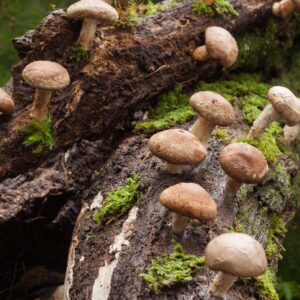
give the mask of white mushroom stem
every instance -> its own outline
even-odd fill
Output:
[[[289,17],[294,11],[296,8],[294,2],[293,4],[293,0],[283,0],[279,2],[276,2],[273,4],[272,11],[274,15],[285,18]]]
[[[236,281],[237,277],[223,272],[218,272],[213,281],[209,289],[209,291],[213,296],[224,298],[226,294],[226,293],[231,287],[234,283]]]
[[[274,121],[279,120],[280,116],[275,110],[272,105],[273,104],[268,104],[265,108],[254,122],[249,132],[248,137],[253,138],[258,138],[267,127]]]
[[[47,117],[49,105],[52,93],[52,91],[38,88],[37,87],[36,91],[32,109],[30,115],[30,117],[41,122],[45,120]]]
[[[165,170],[167,173],[174,174],[181,174],[183,170],[183,166],[182,165],[178,165],[166,162]]]
[[[201,46],[195,49],[193,53],[193,58],[198,61],[205,61],[209,59],[210,58],[208,52],[207,53],[207,48],[204,44],[203,46]]]
[[[230,177],[228,177],[226,183],[224,190],[225,194],[230,195],[228,196],[234,197],[236,195],[240,188],[242,184],[241,182],[237,181],[234,179]]]
[[[201,142],[204,147],[206,147],[207,144],[213,130],[214,130],[215,126],[215,124],[214,123],[207,120],[202,117],[199,116],[198,118],[189,131],[197,137]]]
[[[94,40],[96,32],[97,26],[98,21],[94,19],[84,18],[86,19],[83,19],[81,31],[79,37],[77,41],[77,44],[81,46],[86,50],[89,50],[91,45]]]
[[[186,228],[189,223],[189,219],[187,217],[181,216],[176,213],[175,212],[173,217],[172,224],[172,231],[176,234],[182,234]]]
[[[299,134],[300,134],[300,123],[296,125],[291,127],[287,125],[284,128],[284,138],[283,140],[284,144],[288,145],[289,144],[296,139]]]

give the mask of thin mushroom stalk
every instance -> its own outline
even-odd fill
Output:
[[[50,102],[52,93],[52,91],[43,89],[38,89],[37,87],[36,91],[32,109],[30,115],[30,117],[36,120],[41,122],[45,120],[47,117]]]
[[[284,127],[284,134],[283,143],[287,145],[294,141],[300,133],[300,123],[294,126],[291,126],[291,127],[287,125]]]
[[[174,213],[171,226],[172,226],[172,231],[176,234],[182,234],[185,230],[189,223],[189,219],[186,217],[178,215],[180,214]]]
[[[280,116],[275,110],[272,105],[273,104],[268,104],[265,108],[254,122],[249,132],[248,137],[253,138],[253,139],[258,138],[269,125],[274,121],[279,120]]]
[[[209,291],[213,296],[224,298],[227,292],[232,286],[237,279],[237,277],[220,271],[217,274],[214,278],[212,283],[209,289]]]
[[[87,18],[83,20],[82,25],[81,31],[79,37],[76,44],[82,47],[86,50],[89,50],[92,43],[95,37],[97,26],[98,21],[93,19],[91,19]]]
[[[225,194],[229,195],[229,196],[233,197],[237,194],[239,190],[242,185],[242,183],[230,177],[228,177],[226,182],[224,190]]]
[[[216,125],[212,122],[201,117],[198,117],[198,118],[195,123],[194,123],[190,129],[190,132],[193,134],[200,140],[204,147],[206,147],[212,132],[214,130],[215,126]]]

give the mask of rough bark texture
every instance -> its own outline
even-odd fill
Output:
[[[220,25],[237,34],[267,18],[271,13],[272,0],[233,0],[233,4],[240,15],[235,18],[214,17],[209,19],[192,13],[190,1],[185,1],[168,11],[146,18],[131,31],[110,28],[98,30],[89,63],[74,63],[69,59],[68,46],[75,44],[81,23],[67,20],[61,10],[47,16],[38,28],[13,41],[22,61],[13,67],[13,94],[17,109],[12,117],[0,116],[0,130],[2,138],[0,142],[1,161],[0,167],[0,228],[0,297],[10,294],[12,299],[31,299],[32,291],[25,288],[9,291],[25,268],[42,265],[46,268],[61,272],[65,271],[72,229],[83,201],[89,204],[99,191],[104,194],[124,182],[125,178],[136,172],[142,173],[142,200],[138,205],[138,214],[129,237],[130,247],[125,247],[121,254],[111,282],[112,288],[109,299],[198,299],[205,299],[205,291],[214,274],[204,269],[199,272],[191,283],[165,291],[159,296],[153,296],[139,275],[148,265],[151,257],[170,250],[172,237],[168,225],[171,216],[157,201],[159,194],[163,188],[181,181],[196,181],[212,193],[222,210],[215,223],[189,229],[181,241],[188,252],[201,255],[206,244],[210,239],[232,225],[234,217],[233,203],[224,200],[221,192],[224,182],[224,175],[217,162],[218,151],[222,145],[213,141],[209,146],[209,156],[204,165],[192,169],[180,176],[167,176],[156,169],[160,164],[157,159],[150,157],[146,145],[146,137],[142,135],[127,138],[123,130],[131,121],[133,112],[149,105],[152,97],[171,87],[176,83],[189,83],[219,75],[221,68],[214,60],[199,64],[192,59],[191,52],[203,42],[205,28],[210,25]],[[70,72],[72,84],[64,90],[53,94],[51,106],[56,132],[56,147],[54,151],[36,155],[22,145],[22,136],[16,129],[29,119],[29,114],[34,95],[34,89],[25,84],[20,75],[25,65],[32,61],[42,59],[53,60],[64,65]],[[79,226],[73,282],[70,286],[70,299],[89,299],[99,267],[113,256],[108,250],[127,216],[99,231],[95,231],[93,221],[84,218]],[[254,208],[252,218],[256,218],[262,231],[253,231],[257,238],[265,244],[269,219],[259,219]],[[254,295],[253,286],[245,288],[237,287],[230,292],[230,299],[244,299]],[[97,237],[95,241],[86,242],[86,236],[91,233]],[[201,170],[209,165],[211,170],[206,173]],[[78,261],[85,256],[84,264]]]

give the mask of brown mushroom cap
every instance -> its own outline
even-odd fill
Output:
[[[229,67],[234,64],[237,59],[238,55],[238,47],[236,41],[233,37],[228,31],[221,27],[215,26],[211,26],[206,29],[205,36],[205,43],[209,56],[220,61],[221,64],[225,67]]]
[[[206,150],[198,139],[192,134],[187,131],[180,129],[170,129],[155,134],[151,137],[148,143],[148,147],[153,154],[161,159],[173,164],[179,164],[177,165],[185,164],[189,165],[198,163],[205,159],[206,155]]]
[[[85,18],[98,20],[102,25],[110,25],[118,21],[118,14],[116,10],[112,6],[105,2],[100,0],[81,0],[68,7],[67,12],[67,17],[74,19],[83,19]]]
[[[208,91],[203,91],[194,94],[190,99],[190,104],[195,111],[200,115],[206,119],[217,125],[222,126],[227,126],[231,125],[234,121],[235,117],[235,112],[230,102],[220,95],[216,93]]]
[[[293,126],[300,122],[300,100],[288,89],[284,87],[278,86],[273,86],[268,92],[268,97],[274,108],[277,112],[286,122],[289,126]]]
[[[211,270],[220,271],[239,277],[256,277],[264,273],[267,267],[267,259],[262,245],[253,238],[248,235],[240,233],[227,233],[219,236],[210,241],[207,246],[205,252],[205,258],[206,264]]]
[[[268,172],[268,165],[266,160],[263,154],[256,148],[251,145],[244,143],[232,143],[225,147],[221,152],[219,158],[220,163],[224,171],[232,178],[239,182],[252,184],[259,183],[264,179]]]
[[[14,109],[14,102],[12,98],[1,88],[0,89],[0,111],[6,114],[9,114],[13,113]]]
[[[70,82],[70,78],[68,72],[64,67],[57,63],[49,61],[34,61],[26,66],[23,71],[22,75],[25,81],[30,85],[36,88],[39,88],[47,90],[58,90],[63,88],[67,86]]]
[[[160,196],[160,203],[167,208],[172,211],[176,212],[177,214],[191,218],[202,220],[210,220],[215,218],[217,213],[217,207],[215,202],[208,192],[199,185],[194,183],[179,183],[168,188],[163,191]]]

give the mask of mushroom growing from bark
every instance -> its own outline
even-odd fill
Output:
[[[118,21],[118,14],[116,10],[112,6],[105,2],[100,0],[81,0],[68,7],[67,12],[67,17],[73,19],[82,19],[82,26],[80,34],[78,39],[77,44],[81,46],[86,50],[89,50],[91,45],[95,38],[97,26],[99,23],[103,26],[110,26]]]
[[[199,220],[200,221],[207,221],[211,220],[215,218],[217,214],[217,207],[215,202],[208,192],[199,185],[194,183],[179,183],[168,188],[163,191],[160,196],[160,203],[168,209],[174,212],[174,215],[172,223],[172,229],[174,233],[178,234],[182,234],[187,226],[190,218]]]
[[[300,133],[300,123],[299,123],[294,126],[291,126],[291,127],[287,125],[284,127],[284,134],[283,143],[287,145],[289,144],[297,138]]]
[[[238,277],[256,277],[264,273],[267,267],[267,260],[265,252],[261,244],[249,235],[240,233],[227,233],[219,236],[210,241],[207,246],[205,252],[205,261],[208,268],[218,272],[214,279],[212,284],[209,289],[209,291],[212,295],[223,298],[225,297],[226,293],[234,283]]]
[[[274,3],[272,9],[273,14],[280,17],[285,18],[289,17],[293,12],[297,10],[298,12],[300,9],[300,0],[282,0],[278,2],[276,2]]]
[[[180,174],[183,169],[183,165],[191,165],[199,163],[206,158],[206,150],[203,146],[198,140],[195,136],[187,131],[180,129],[170,129],[155,134],[151,137],[148,143],[148,146],[153,155],[154,155],[165,161],[166,161],[166,171],[172,174]]]
[[[253,146],[249,144],[243,143],[232,143],[224,148],[221,152],[219,158],[220,164],[224,171],[227,173],[228,177],[225,187],[224,191],[227,195],[231,196],[235,196],[243,183],[250,184],[256,184],[262,182],[266,176],[268,172],[268,165],[266,160],[264,156],[258,149]]]
[[[23,71],[22,75],[25,81],[31,86],[36,88],[35,97],[30,115],[32,118],[41,122],[45,120],[47,117],[52,91],[62,89],[66,87],[70,82],[70,78],[68,72],[64,67],[57,63],[49,61],[34,61],[26,66]]]
[[[12,98],[1,88],[0,89],[0,112],[2,112],[4,114],[12,114],[14,111],[14,102]]]
[[[216,93],[208,91],[202,91],[194,94],[190,99],[190,105],[192,106],[193,110],[197,112],[199,116],[197,120],[191,128],[190,131],[192,133],[201,141],[204,146],[206,146],[210,136],[215,126],[227,126],[231,125],[234,121],[235,117],[235,112],[230,102],[220,95]]]
[[[258,138],[261,134],[272,122],[277,120],[281,118],[285,121],[288,126],[293,126],[300,122],[300,100],[288,89],[284,87],[278,86],[273,86],[268,92],[268,97],[271,104],[267,105],[254,122],[249,132],[249,138]]]
[[[232,35],[225,29],[221,27],[215,26],[211,26],[206,29],[205,34],[205,45],[199,47],[194,50],[193,54],[193,58],[199,61],[204,61],[210,59],[215,59],[219,61],[226,69],[231,66],[236,62],[238,55],[239,50],[236,41]]]

